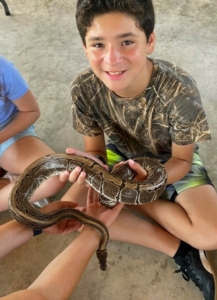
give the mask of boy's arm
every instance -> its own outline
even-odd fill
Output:
[[[105,161],[107,161],[106,150],[104,135],[103,133],[97,136],[92,137],[86,136],[84,136],[84,144],[85,152],[89,153],[89,154],[101,156]]]
[[[174,143],[172,143],[172,155],[170,159],[164,164],[168,176],[167,183],[168,184],[174,183],[182,178],[189,172],[191,168],[195,143],[194,143],[187,145],[178,145]]]
[[[185,176],[189,171],[191,168],[194,149],[195,144],[194,143],[187,145],[182,146],[172,143],[172,155],[170,159],[164,164],[165,170],[166,168],[168,178],[167,180],[167,184],[170,184],[175,182],[179,180]],[[140,182],[140,181],[144,181],[147,177],[147,172],[137,163],[131,159],[129,160],[130,161],[117,163],[114,168],[116,168],[126,163],[129,163],[129,165],[137,174],[134,178],[134,180]]]
[[[99,164],[104,165],[102,161],[101,160],[94,157],[94,155],[102,156],[101,157],[107,162],[106,151],[104,135],[100,133],[100,135],[93,137],[84,136],[84,146],[85,152],[83,152],[73,148],[69,148],[65,151],[69,154],[72,154],[85,156],[90,158],[96,160]],[[60,175],[60,179],[63,183],[64,182],[68,180],[71,182],[77,182],[80,187],[79,189],[82,194],[82,190],[86,189],[85,182],[86,173],[82,171],[80,167],[76,167],[70,174],[69,171],[65,171]]]
[[[172,142],[172,156],[164,165],[168,175],[167,184],[174,183],[182,178],[188,173],[191,168],[193,156],[195,145],[194,143],[187,145],[178,145]],[[106,152],[104,136],[100,135],[95,137],[84,137],[85,149],[86,153],[71,148],[67,149],[67,153],[71,153],[79,155],[86,155],[90,154],[92,155],[96,154],[102,156],[105,160],[106,156]],[[83,190],[85,186],[85,180],[86,172],[81,172],[81,168],[76,168],[70,175],[68,171],[65,171],[61,176],[61,180],[65,182],[68,178],[72,182],[77,181]],[[139,165],[131,160],[130,167],[136,171],[137,175],[135,178],[136,181],[140,181],[144,180],[147,176],[147,172]],[[118,164],[116,166],[120,165],[127,162],[122,162]]]

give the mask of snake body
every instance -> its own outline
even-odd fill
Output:
[[[136,159],[148,173],[147,179],[139,183],[131,180],[135,174],[126,164],[115,171],[110,173],[107,171],[95,161],[87,157],[59,153],[55,153],[41,158],[30,164],[18,178],[12,190],[9,200],[9,211],[16,220],[35,229],[43,229],[51,226],[57,223],[61,220],[70,218],[75,219],[84,224],[94,227],[99,231],[101,238],[99,246],[97,250],[97,256],[102,270],[106,269],[107,250],[106,249],[109,237],[108,231],[105,225],[98,220],[75,209],[66,208],[47,213],[41,212],[32,204],[29,201],[34,192],[42,183],[50,177],[61,174],[64,170],[73,171],[75,167],[80,166],[82,170],[86,172],[86,182],[96,190],[100,195],[100,202],[104,205],[112,207],[118,202],[134,205],[139,205],[153,201],[158,198],[165,188],[167,178],[165,168],[155,160],[142,158]]]

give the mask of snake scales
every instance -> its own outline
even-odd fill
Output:
[[[165,188],[167,178],[165,170],[163,166],[154,160],[141,158],[135,159],[148,173],[147,179],[139,183],[132,181],[134,175],[134,171],[130,169],[128,165],[123,166],[113,172],[109,173],[105,169],[92,159],[83,156],[55,153],[41,158],[30,164],[18,178],[12,190],[9,200],[9,211],[16,220],[27,225],[35,229],[43,229],[51,226],[63,219],[75,219],[86,225],[92,226],[98,230],[101,236],[101,240],[97,252],[97,256],[102,270],[106,269],[107,252],[106,248],[109,237],[108,231],[105,225],[99,221],[75,209],[66,208],[46,213],[41,212],[33,205],[29,201],[35,190],[40,186],[42,182],[53,176],[61,174],[65,170],[72,171],[76,166],[80,166],[86,173],[86,182],[96,190],[100,195],[100,202],[104,205],[112,207],[118,202],[134,205],[139,205],[153,201],[159,197]]]

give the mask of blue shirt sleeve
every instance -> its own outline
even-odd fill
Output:
[[[0,85],[2,86],[3,90],[3,96],[10,100],[15,100],[23,96],[28,90],[28,85],[14,65],[1,56],[0,57]]]

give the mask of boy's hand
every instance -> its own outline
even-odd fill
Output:
[[[64,219],[66,220],[62,220],[56,224],[50,227],[43,230],[43,233],[54,234],[67,234],[75,231],[80,228],[82,224],[76,220],[68,219]],[[79,204],[73,202],[67,201],[57,201],[47,205],[40,209],[41,211],[45,213],[50,212],[64,208],[75,208],[81,210],[79,211],[84,211],[84,208],[80,208],[76,206]]]
[[[88,191],[86,213],[97,219],[103,223],[108,227],[114,222],[124,205],[123,203],[117,203],[117,205],[116,206],[112,208],[108,208],[100,204],[98,195],[95,195],[94,197],[94,193],[93,188],[90,187]]]
[[[84,185],[88,187],[90,186],[85,182],[86,174],[81,168],[77,166],[71,173],[68,171],[64,171],[60,176],[60,181],[63,182],[67,181],[68,180],[71,182],[76,182],[80,185]],[[74,148],[67,148],[66,151],[67,154],[74,154],[76,155],[88,157],[94,160],[106,169],[108,169],[109,168],[105,165],[98,159],[92,155],[88,153],[80,151]]]
[[[146,170],[141,167],[141,165],[134,161],[135,160],[130,159],[127,161],[121,162],[115,165],[113,169],[114,170],[121,166],[125,164],[128,164],[132,170],[133,170],[137,173],[135,177],[134,176],[133,180],[139,182],[143,181],[147,178],[147,174],[148,175]]]

